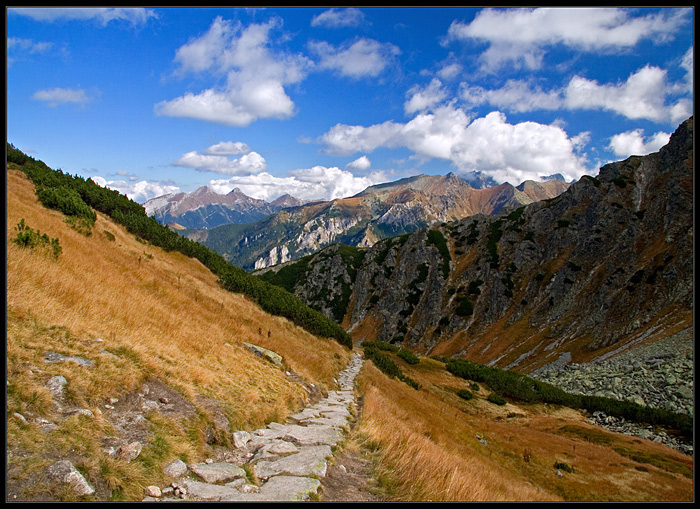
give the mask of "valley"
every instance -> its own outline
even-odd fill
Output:
[[[290,476],[314,488],[302,495],[278,494],[274,500],[352,500],[352,495],[333,488],[346,465],[362,465],[364,499],[384,501],[693,501],[693,450],[664,442],[663,435],[692,435],[692,416],[687,407],[654,408],[612,400],[602,385],[593,394],[581,383],[563,396],[558,374],[601,368],[625,377],[626,391],[642,390],[648,378],[635,378],[626,367],[685,366],[677,386],[686,385],[692,342],[692,119],[688,120],[660,153],[606,165],[597,178],[585,178],[553,197],[430,224],[363,246],[334,244],[307,256],[251,275],[223,263],[213,253],[169,235],[116,196],[76,181],[82,219],[41,204],[36,189],[70,179],[43,171],[41,186],[29,178],[31,161],[15,154],[7,169],[7,473],[6,501],[138,501],[154,499],[257,500],[269,489],[264,468],[287,465],[319,445],[240,441],[282,430],[291,437],[290,418],[310,429],[328,424],[305,410],[346,393],[353,401],[316,473]],[[643,416],[644,435],[618,429],[617,413]],[[236,472],[233,480],[207,482],[206,465]],[[467,359],[479,367],[469,379],[459,369]],[[535,389],[535,396],[515,392],[510,380]],[[70,480],[55,473],[72,464]],[[346,367],[357,366],[349,387]],[[358,206],[360,195],[341,205]],[[84,204],[97,202],[107,213]],[[329,205],[308,204],[298,210]]]

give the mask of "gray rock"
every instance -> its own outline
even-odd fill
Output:
[[[238,478],[245,478],[246,474],[243,469],[233,464],[227,463],[213,463],[209,464],[205,463],[189,464],[189,470],[196,474],[208,483],[229,482]]]
[[[69,460],[61,460],[49,467],[48,473],[51,478],[62,483],[69,484],[75,493],[80,496],[86,496],[93,495],[95,492],[94,488],[87,482],[83,476],[73,465]]]
[[[252,438],[251,434],[246,431],[237,431],[232,434],[234,448],[235,447],[239,449],[245,447],[249,443]]]
[[[142,444],[137,441],[124,445],[119,448],[118,457],[120,459],[129,462],[135,459],[139,456],[142,449]]]
[[[310,496],[317,493],[321,483],[316,479],[306,477],[284,476],[278,476],[272,478],[261,487],[259,495],[261,500],[270,501],[301,501],[308,500]]]
[[[167,475],[173,478],[179,478],[183,476],[187,473],[187,465],[182,461],[178,459],[172,462],[165,467],[164,466],[163,472]]]
[[[253,501],[255,494],[243,494],[233,487],[209,484],[209,483],[191,480],[184,480],[181,485],[186,491],[190,499],[204,501]]]
[[[65,387],[68,383],[66,378],[60,375],[50,378],[45,384],[55,399],[61,399],[64,393]]]
[[[280,475],[303,476],[309,476],[313,475],[320,478],[325,477],[327,467],[327,463],[326,459],[332,456],[331,448],[326,445],[316,446],[304,447],[297,453],[289,455],[274,461],[260,461],[255,465],[254,470],[256,476],[264,479]]]
[[[66,362],[73,362],[79,365],[87,367],[91,367],[94,365],[93,362],[85,358],[77,356],[68,356],[60,354],[54,352],[46,351],[45,354],[45,362],[49,363]]]

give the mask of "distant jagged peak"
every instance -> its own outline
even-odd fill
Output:
[[[293,207],[304,205],[306,202],[291,195],[287,193],[270,202],[271,206],[276,209],[288,208]]]

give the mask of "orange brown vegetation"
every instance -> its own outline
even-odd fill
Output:
[[[544,405],[520,405],[509,402],[503,407],[491,404],[486,399],[490,391],[481,384],[473,399],[466,401],[456,396],[460,389],[472,390],[469,382],[451,375],[440,362],[423,357],[418,365],[410,366],[394,356],[395,361],[405,374],[422,384],[418,391],[396,380],[389,380],[371,364],[366,364],[359,379],[365,400],[359,434],[379,459],[375,474],[390,500],[428,501],[688,501],[693,499],[692,458],[660,444],[607,431],[587,423],[581,413],[575,410]],[[566,463],[574,472],[558,475],[554,463]]]
[[[92,398],[118,396],[121,391],[132,390],[148,376],[155,376],[177,387],[192,400],[197,394],[224,400],[231,423],[243,430],[258,426],[274,417],[281,419],[301,406],[308,395],[299,384],[291,381],[283,371],[262,360],[241,346],[244,341],[261,345],[282,355],[288,367],[310,382],[327,387],[349,358],[349,352],[335,342],[312,336],[284,319],[268,315],[241,295],[229,293],[218,286],[216,278],[199,262],[140,242],[100,213],[89,238],[67,226],[61,213],[43,208],[37,201],[32,183],[19,171],[7,170],[7,311],[11,323],[20,328],[28,320],[50,327],[64,328],[70,335],[84,340],[101,338],[107,351],[127,350],[140,360],[141,372],[125,387],[120,378],[104,380],[92,390]],[[58,261],[8,241],[15,236],[14,226],[23,218],[30,227],[59,239],[63,251]],[[43,353],[42,346],[23,342],[8,329],[8,349],[38,362]],[[75,355],[68,345],[64,345],[62,354]],[[8,372],[19,368],[8,363]]]

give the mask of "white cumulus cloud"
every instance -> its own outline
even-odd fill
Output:
[[[421,113],[406,123],[387,122],[366,127],[337,124],[319,139],[327,153],[335,155],[350,155],[357,152],[371,152],[379,147],[390,148],[405,147],[424,159],[436,158],[450,161],[461,172],[479,171],[490,176],[498,182],[509,182],[515,185],[527,179],[537,180],[542,176],[560,173],[569,181],[586,173],[585,156],[578,154],[587,139],[585,133],[571,139],[561,127],[530,122],[524,122],[514,125],[507,123],[504,113],[494,112],[473,121],[465,111],[450,105],[437,108],[432,112]]]
[[[386,182],[390,179],[382,172],[374,172],[362,177],[357,177],[350,172],[334,167],[315,166],[307,169],[291,170],[288,177],[277,177],[265,172],[256,175],[236,176],[230,178],[210,181],[209,186],[218,193],[225,194],[237,186],[244,193],[255,198],[271,201],[286,193],[304,200],[329,200],[351,196],[358,193],[368,187],[380,183]]]
[[[667,72],[661,68],[648,65],[631,74],[625,82],[602,83],[576,75],[564,87],[546,90],[529,81],[521,80],[508,80],[502,88],[490,89],[464,83],[460,84],[460,98],[467,106],[491,105],[503,110],[515,112],[525,112],[539,110],[601,110],[610,111],[631,119],[644,119],[675,124],[684,120],[692,114],[692,101],[687,98],[681,98],[672,103],[666,101],[679,86],[667,83]]]
[[[229,175],[238,175],[258,173],[268,169],[265,160],[259,153],[250,150],[248,146],[241,142],[222,142],[211,146],[203,152],[191,151],[186,153],[173,163],[176,166],[192,168],[202,172],[211,172]],[[233,155],[240,155],[240,157],[228,158]]]
[[[422,88],[417,85],[412,87],[407,93],[410,97],[407,101],[404,106],[405,113],[408,115],[431,108],[440,103],[445,99],[447,95],[446,91],[442,88],[442,84],[439,79],[434,78],[426,87]]]
[[[621,133],[612,136],[608,148],[614,152],[616,156],[625,157],[633,155],[646,155],[657,151],[669,142],[670,134],[665,132],[658,132],[645,140],[643,129],[637,129]]]
[[[178,66],[177,74],[208,73],[214,82],[225,76],[225,85],[204,90],[199,93],[189,92],[180,97],[154,105],[154,112],[158,115],[193,118],[233,126],[246,126],[260,118],[287,118],[295,115],[295,104],[286,92],[285,86],[301,82],[313,63],[301,54],[290,54],[273,50],[271,32],[283,24],[277,17],[263,24],[252,24],[244,28],[230,21],[217,17],[207,32],[178,49],[175,59]]]
[[[692,9],[663,9],[659,12],[643,16],[632,17],[630,10],[619,8],[565,8],[484,9],[469,23],[454,21],[449,28],[445,42],[456,40],[473,40],[488,43],[488,48],[479,56],[484,70],[495,71],[507,64],[517,68],[523,66],[530,69],[541,68],[546,50],[556,45],[562,45],[580,51],[619,51],[629,48],[646,39],[658,44],[668,40],[680,25],[692,19]]]
[[[353,170],[365,171],[369,169],[371,165],[369,158],[365,154],[359,158],[347,164],[346,167]]]
[[[54,7],[46,8],[32,8],[14,8],[8,9],[8,12],[29,17],[38,21],[52,22],[62,20],[95,20],[106,26],[109,22],[117,20],[125,21],[133,25],[141,25],[147,22],[151,18],[157,18],[158,16],[153,10],[142,8],[61,8]]]
[[[308,48],[321,59],[318,65],[320,69],[336,70],[341,75],[357,79],[368,76],[376,77],[392,64],[393,59],[400,54],[399,48],[391,43],[382,43],[372,39],[362,38],[350,43],[345,43],[336,47],[325,41],[311,41]]]
[[[98,176],[94,176],[90,178],[100,186],[115,190],[126,196],[136,202],[142,204],[151,199],[168,194],[173,194],[181,192],[180,187],[155,181],[147,181],[143,180],[129,183],[124,181],[108,181],[102,177]]]

